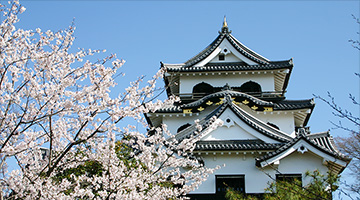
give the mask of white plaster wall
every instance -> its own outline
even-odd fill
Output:
[[[255,167],[255,156],[249,153],[245,155],[241,153],[238,155],[234,154],[230,155],[226,155],[226,151],[223,156],[219,154],[215,155],[204,155],[203,157],[206,166],[212,168],[216,166],[226,164],[222,167],[213,174],[209,176],[207,180],[196,190],[191,193],[215,193],[215,175],[245,175],[245,189],[246,193],[263,193],[265,188],[267,187],[267,183],[272,180],[261,171]]]
[[[304,179],[304,174],[305,176],[306,171],[310,171],[319,170],[322,174],[326,174],[327,172],[327,168],[326,166],[322,164],[323,159],[320,157],[308,151],[303,154],[299,152],[296,151],[286,157],[281,160],[280,159],[280,164],[278,167],[278,169],[281,173],[286,174],[291,174],[301,173],[303,176],[303,185],[304,185],[308,184],[311,179],[308,177]]]
[[[295,129],[294,121],[294,117],[293,114],[289,113],[266,113],[263,112],[258,114],[257,113],[256,117],[266,123],[269,122],[278,126],[280,129],[282,131],[289,134],[290,135],[294,135]]]
[[[274,124],[278,126],[280,129],[282,131],[289,134],[290,135],[294,135],[295,133],[295,120],[294,115],[291,111],[271,112],[257,112],[245,105],[241,105],[240,107],[255,117],[259,119],[265,123],[269,122]]]
[[[309,184],[310,178],[304,179],[304,175],[306,171],[313,171],[317,169],[323,174],[326,174],[327,168],[322,163],[322,159],[311,153],[305,153],[303,154],[296,152],[281,160],[277,169],[271,166],[265,167],[262,171],[255,167],[255,156],[248,152],[245,156],[241,151],[237,156],[234,152],[230,155],[225,151],[222,156],[219,152],[215,155],[212,155],[210,151],[208,155],[202,154],[206,166],[212,168],[216,166],[225,164],[225,166],[211,174],[205,182],[196,190],[192,192],[193,194],[200,193],[215,193],[215,175],[245,175],[245,189],[246,193],[263,193],[265,188],[267,188],[269,183],[276,179],[276,175],[278,171],[284,174],[302,174],[303,176],[303,185]],[[268,176],[269,174],[273,179]]]
[[[236,124],[233,126],[229,127],[229,128],[225,126],[219,127],[215,130],[213,131],[203,138],[200,140],[240,140],[259,139],[253,135],[252,135]]]
[[[209,63],[216,63],[231,62],[239,62],[243,61],[234,55],[235,54],[230,53],[226,55],[225,56],[225,60],[219,60],[219,56],[218,55],[212,59]]]
[[[202,82],[206,82],[214,87],[223,87],[226,83],[233,87],[240,87],[244,83],[249,81],[253,81],[257,83],[262,87],[262,91],[274,91],[274,75],[269,73],[267,74],[256,74],[258,73],[252,74],[253,73],[245,74],[232,74],[230,71],[228,75],[222,74],[220,75],[217,73],[215,71],[213,76],[212,73],[208,73],[208,75],[203,74],[201,75],[193,75],[192,73],[180,75],[180,90],[179,88],[180,93],[192,93],[193,87],[198,84]]]
[[[184,117],[183,113],[174,114],[170,114],[173,116],[165,115],[163,118],[163,124],[166,124],[168,128],[168,130],[170,130],[172,134],[176,134],[178,128],[183,125],[189,123],[189,124],[193,124],[196,119],[201,119],[208,115],[208,114],[216,108],[213,106],[209,106],[211,107],[208,107],[203,111],[198,114],[197,113],[193,113],[191,116],[188,114],[187,113]]]

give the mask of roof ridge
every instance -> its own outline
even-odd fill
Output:
[[[184,63],[184,67],[190,67],[201,61],[211,54],[220,44],[226,37],[230,44],[242,54],[246,57],[253,61],[257,63],[264,64],[269,64],[270,60],[250,49],[250,48],[243,44],[233,36],[231,35],[231,31],[228,31],[228,27],[226,26],[224,30],[221,31],[214,41],[211,42],[207,47],[191,58]]]
[[[172,63],[165,63],[161,62],[162,65],[166,65],[177,66],[181,66],[185,64],[186,63],[174,63],[176,64]]]
[[[242,43],[232,35],[230,33],[226,35],[231,38],[233,40],[240,46],[244,49],[243,50],[255,57],[263,62],[265,62],[265,63],[270,61],[270,60],[266,58],[263,56],[262,56],[251,49]]]
[[[208,63],[201,67],[189,66],[184,65],[186,64],[173,64],[175,65],[163,64],[162,66],[167,68],[168,71],[177,72],[193,72],[214,71],[245,71],[264,70],[268,70],[291,69],[293,65],[291,62],[287,61],[276,61],[274,62],[270,62],[267,64],[263,64],[249,65],[245,63],[241,62],[230,62]]]
[[[286,103],[301,102],[307,102],[311,101],[309,102],[313,101],[313,98],[309,99],[305,99],[295,100],[292,99],[288,100],[290,99],[285,99],[278,102],[279,103]]]
[[[185,66],[183,67],[188,67],[193,65],[197,63],[205,58],[205,56],[201,54],[205,54],[208,50],[209,51],[214,48],[218,46],[224,38],[224,34],[221,34],[217,36],[214,41],[210,43],[207,47],[191,58],[185,62],[184,61]],[[198,57],[201,57],[199,61],[196,61]]]
[[[313,138],[318,137],[323,137],[324,135],[329,136],[330,136],[330,132],[329,134],[330,131],[325,131],[321,132],[307,134],[309,135],[307,136],[312,138],[315,137]]]
[[[248,119],[242,119],[246,122],[252,126],[264,133],[274,139],[284,141],[289,141],[289,139],[293,139],[291,136],[286,133],[276,129],[260,120],[248,113],[232,102],[230,107],[234,109],[235,113],[241,112],[239,114],[241,115],[240,118],[246,117]],[[260,127],[256,126],[255,124],[262,126]],[[246,121],[248,120],[252,120],[250,121]],[[251,123],[256,123],[254,124]]]
[[[314,141],[309,138],[308,135],[300,134],[298,136],[293,139],[293,140],[276,150],[277,151],[267,153],[266,155],[256,158],[256,164],[257,166],[261,166],[261,164],[260,163],[275,156],[280,154],[288,149],[294,145],[298,142],[303,139],[303,140],[316,148],[320,149],[320,150],[337,158],[340,158],[345,161],[349,161],[352,159],[350,159],[344,155],[337,151],[332,151],[329,149],[325,147],[320,145]]]

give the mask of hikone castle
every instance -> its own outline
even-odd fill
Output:
[[[168,96],[175,95],[180,96],[181,102],[158,110],[145,116],[150,125],[156,127],[166,123],[170,131],[176,134],[175,138],[179,140],[192,136],[196,130],[194,120],[199,119],[203,129],[196,137],[200,137],[193,154],[208,167],[226,164],[212,175],[196,190],[188,194],[193,199],[224,199],[225,186],[224,182],[229,186],[242,193],[260,195],[271,181],[298,178],[305,186],[310,179],[304,176],[306,171],[313,171],[317,169],[325,175],[330,169],[333,173],[340,174],[351,160],[338,151],[329,132],[311,133],[307,125],[315,105],[313,99],[297,100],[287,100],[285,94],[293,67],[293,60],[271,61],[251,50],[234,37],[228,27],[226,18],[217,38],[202,51],[184,63],[178,64],[160,64],[167,71],[164,78]],[[213,116],[223,120],[223,125],[215,130],[208,130]]]

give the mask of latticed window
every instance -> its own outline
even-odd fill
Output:
[[[225,195],[227,187],[228,188],[232,188],[232,189],[241,193],[245,193],[245,176],[243,175],[216,175],[216,194],[219,195]]]
[[[301,183],[302,183],[302,175],[300,174],[276,174],[276,181],[284,181],[289,182],[291,183],[295,181],[295,180]]]

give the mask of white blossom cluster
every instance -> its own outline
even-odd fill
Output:
[[[1,13],[4,17],[0,27],[0,174],[1,199],[5,197],[15,199],[177,199],[199,186],[214,169],[208,169],[190,156],[195,146],[196,137],[180,141],[165,139],[164,134],[169,134],[165,126],[156,128],[149,127],[149,133],[139,133],[131,126],[120,128],[118,124],[126,118],[132,118],[143,123],[142,114],[156,111],[165,104],[179,101],[175,96],[164,102],[153,100],[156,80],[163,76],[164,71],[160,70],[150,81],[142,84],[142,78],[132,83],[116,98],[111,97],[110,89],[116,85],[114,79],[124,62],[112,55],[92,63],[87,58],[101,51],[95,50],[70,50],[74,40],[73,35],[75,28],[72,24],[68,29],[56,32],[37,30],[25,30],[15,27],[19,14],[26,10],[17,1],[13,1],[1,6]],[[9,170],[9,164],[18,166]]]

